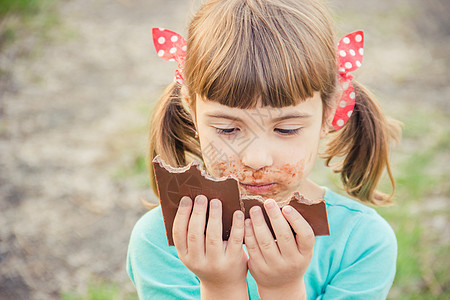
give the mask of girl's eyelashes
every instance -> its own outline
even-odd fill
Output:
[[[302,127],[299,128],[291,129],[289,129],[275,128],[274,131],[281,135],[289,136],[291,135],[295,135],[299,133],[301,131]],[[240,129],[235,127],[231,128],[221,128],[215,127],[217,133],[223,135],[230,135],[235,134],[240,131]]]
[[[302,127],[294,129],[289,129],[275,128],[274,131],[277,132],[282,135],[295,135],[299,133],[301,131]]]
[[[216,128],[218,127],[215,128],[217,133],[219,134],[226,135],[230,135],[235,133],[239,131],[239,128]]]

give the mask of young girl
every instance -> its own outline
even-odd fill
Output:
[[[364,202],[380,205],[388,204],[391,198],[374,190],[386,168],[393,185],[388,159],[390,141],[398,139],[400,131],[396,122],[386,120],[374,98],[359,84],[353,80],[350,72],[360,66],[363,53],[361,31],[343,38],[338,47],[326,9],[317,0],[208,0],[204,4],[191,21],[188,32],[187,47],[174,47],[169,50],[178,61],[177,82],[170,85],[155,109],[152,121],[150,139],[150,160],[158,154],[173,167],[184,166],[194,159],[202,160],[209,174],[218,177],[231,175],[239,180],[241,194],[263,196],[266,200],[264,206],[276,235],[274,240],[258,206],[250,209],[250,218],[245,220],[242,211],[235,211],[229,241],[222,242],[222,199],[207,199],[202,195],[182,198],[173,226],[174,248],[168,245],[160,206],[151,210],[138,221],[132,233],[128,252],[127,271],[142,299],[385,299],[394,278],[397,252],[396,238],[391,228],[373,209],[318,185],[308,178],[317,156],[321,138],[329,137],[324,156],[328,165],[334,156],[343,159],[333,170],[340,174],[347,194]],[[311,201],[325,199],[331,236],[315,237],[310,226],[297,211],[288,205],[279,208],[295,190]],[[169,38],[174,45],[180,42],[178,36],[157,38],[157,43],[164,44]],[[209,218],[206,223],[206,211],[209,206]],[[154,175],[151,169],[154,190]]]

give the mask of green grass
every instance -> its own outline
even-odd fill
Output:
[[[449,130],[445,128],[436,128],[430,125],[430,115],[436,120],[445,119],[439,112],[432,112],[426,119],[428,124],[423,121],[423,112],[417,112],[404,121],[406,125],[405,136],[408,143],[417,146],[407,149],[401,149],[405,157],[394,169],[397,184],[396,197],[396,203],[393,207],[378,208],[379,213],[392,225],[396,233],[399,249],[396,278],[389,299],[450,299],[449,287],[450,281],[448,270],[450,259],[449,245],[440,241],[440,232],[432,231],[429,225],[436,217],[448,217],[450,211],[446,210],[426,209],[428,201],[433,197],[449,198],[448,181],[448,174],[442,174],[442,155],[449,152]]]
[[[91,284],[88,288],[87,293],[82,295],[75,293],[64,293],[62,296],[62,300],[138,300],[137,294],[133,293],[125,293],[121,292],[121,288],[117,285],[112,283],[99,282]]]
[[[0,4],[0,16],[3,16],[9,13],[14,13],[24,15],[32,15],[38,13],[42,7],[43,2],[48,2],[48,0],[2,0]]]
[[[47,43],[51,35],[52,29],[56,28],[60,29],[61,21],[55,10],[57,0],[1,0],[0,3],[0,51],[6,46],[13,43],[15,40],[19,40],[25,36],[30,35],[36,36],[41,40]]]
[[[148,167],[147,159],[142,155],[136,154],[128,163],[122,164],[120,166],[112,175],[115,180],[127,180],[135,182],[138,187],[144,188],[149,186]]]

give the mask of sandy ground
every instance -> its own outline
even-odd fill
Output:
[[[151,40],[151,27],[165,26],[182,30],[185,19],[181,17],[189,8],[186,4],[172,5],[178,1],[68,1],[60,4],[60,12],[63,28],[48,45],[43,45],[30,35],[2,52],[2,67],[11,71],[6,90],[2,91],[1,105],[0,216],[0,299],[58,299],[61,291],[84,291],[89,282],[99,277],[114,281],[129,290],[133,288],[125,272],[125,261],[128,238],[133,225],[144,210],[140,199],[152,200],[153,195],[148,188],[114,175],[123,167],[132,167],[134,154],[145,155],[146,137],[142,130],[147,124],[147,115],[153,96],[170,81],[172,70],[154,56]],[[35,51],[34,47],[40,48],[35,57],[22,57],[16,53]],[[167,19],[167,15],[174,16],[173,24]],[[132,134],[137,131],[143,135],[139,137]]]
[[[170,82],[175,66],[159,60],[152,49],[151,27],[165,27],[183,33],[193,5],[188,1],[164,0],[101,0],[93,1],[71,0],[61,2],[57,9],[61,19],[61,27],[54,36],[44,42],[31,34],[24,36],[0,52],[0,65],[3,72],[0,85],[0,299],[59,299],[62,291],[85,292],[91,280],[102,279],[118,283],[124,293],[134,290],[125,272],[125,259],[129,234],[135,222],[145,211],[141,199],[156,201],[150,189],[132,176],[119,175],[133,168],[134,159],[146,154],[146,136],[147,114],[163,88]],[[417,13],[419,1],[348,1],[332,2],[342,17],[337,21],[341,32],[361,28],[364,22],[368,21],[364,72],[360,74],[361,80],[370,83],[384,98],[384,104],[396,100],[389,108],[394,114],[404,108],[406,102],[419,109],[431,104],[449,113],[449,31],[445,1],[434,1],[417,15],[410,15],[410,10]],[[408,23],[399,22],[395,14],[401,14]],[[385,18],[379,24],[374,20],[381,15]],[[353,14],[347,21],[344,17]]]

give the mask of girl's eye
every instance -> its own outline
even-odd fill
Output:
[[[219,134],[228,135],[230,135],[240,130],[238,129],[240,128],[216,128],[216,132]]]
[[[302,128],[291,129],[287,129],[275,128],[274,131],[275,131],[282,135],[295,135],[299,133],[301,129]]]

